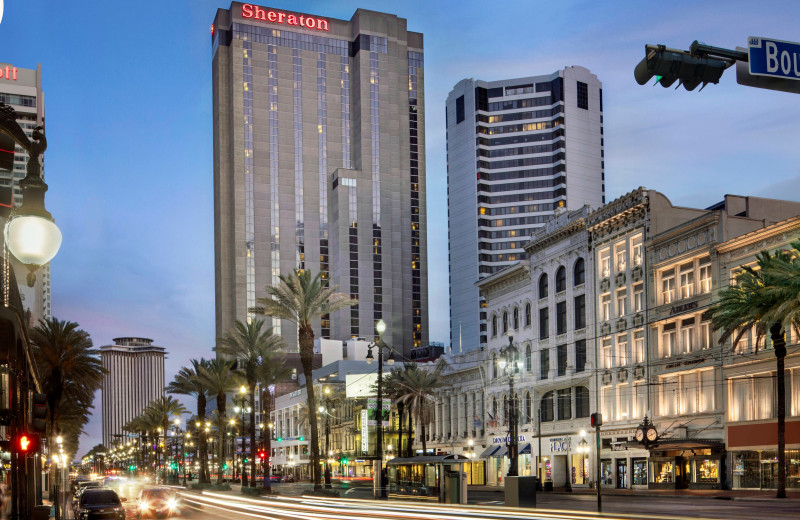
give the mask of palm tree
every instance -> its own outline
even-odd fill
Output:
[[[283,338],[273,335],[273,328],[270,327],[262,331],[264,321],[256,319],[244,323],[238,320],[234,323],[234,329],[218,339],[216,351],[226,357],[238,359],[237,367],[246,384],[249,393],[250,411],[249,435],[251,452],[250,461],[250,473],[252,477],[250,487],[255,487],[256,462],[255,451],[256,440],[255,417],[255,390],[258,383],[258,369],[263,357],[282,349],[284,345]],[[247,485],[246,478],[247,472],[243,472],[243,485]]]
[[[53,439],[59,432],[65,439],[67,452],[76,453],[78,446],[78,438],[88,421],[89,411],[92,407],[95,393],[100,387],[104,376],[107,372],[103,367],[99,355],[99,350],[95,349],[88,333],[80,329],[78,323],[51,318],[47,320],[42,320],[30,332],[34,361],[41,377],[42,388],[47,397],[49,412],[48,438],[51,451]]]
[[[199,360],[194,359],[190,360],[191,367],[183,367],[169,384],[165,390],[169,393],[194,396],[197,400],[197,419],[203,425],[205,424],[208,390],[207,386],[203,384],[199,377],[200,368],[207,365],[208,361],[203,358]],[[199,478],[199,483],[205,483],[209,482],[208,466],[208,455],[206,439],[204,435],[199,435],[198,442],[199,457],[201,464]]]
[[[295,270],[291,275],[280,275],[280,284],[266,287],[269,298],[259,298],[257,306],[250,311],[296,323],[298,327],[298,342],[307,395],[307,405],[310,410],[316,410],[317,406],[314,391],[312,371],[314,340],[312,321],[345,307],[354,305],[358,302],[341,293],[337,292],[335,287],[327,287],[327,282],[323,281],[319,272],[314,278],[308,270]],[[315,491],[321,489],[319,459],[319,437],[316,416],[311,413],[310,428],[310,461]]]
[[[398,441],[398,446],[397,453],[401,458],[403,455],[403,421],[406,414],[405,405],[403,398],[406,393],[406,388],[402,381],[402,373],[404,369],[399,367],[394,367],[388,375],[383,378],[383,388],[382,393],[389,398],[396,404],[399,418]],[[412,442],[412,434],[410,425],[409,425],[406,445],[410,447]]]
[[[184,405],[171,396],[163,396],[150,402],[143,413],[152,421],[159,425],[157,429],[160,435],[163,431],[164,440],[166,441],[169,424],[174,416],[179,416],[188,412]],[[164,451],[164,445],[159,441],[159,449],[162,459],[161,461],[162,465],[166,463],[166,457]]]
[[[155,463],[152,456],[153,452],[150,448],[148,440],[152,438],[157,439],[156,433],[160,425],[158,419],[152,414],[147,414],[143,413],[133,418],[123,426],[123,430],[138,434],[141,442],[140,447],[141,451],[140,455],[141,459],[141,465],[148,466],[152,466],[155,470]]]
[[[415,364],[408,363],[399,374],[399,385],[405,388],[404,393],[400,395],[399,400],[405,404],[420,426],[423,454],[427,453],[426,444],[426,426],[431,420],[432,403],[434,392],[443,385],[439,369],[431,371],[421,369]]]
[[[771,254],[764,250],[756,256],[757,263],[755,267],[746,266],[736,277],[734,285],[720,291],[718,301],[712,305],[712,327],[716,330],[721,330],[720,345],[731,337],[734,349],[743,336],[751,331],[755,333],[756,343],[769,332],[776,358],[777,372],[777,407],[778,475],[777,498],[786,498],[785,433],[785,365],[786,347],[785,332],[793,325],[796,329],[800,323],[800,240],[792,243],[793,251],[782,251]]]
[[[269,422],[272,409],[272,395],[274,387],[280,382],[284,381],[290,377],[292,370],[286,366],[282,354],[272,352],[267,355],[262,357],[256,371],[257,380],[261,388],[262,392],[260,402],[262,407],[261,414],[262,420]],[[263,487],[270,487],[269,474],[270,468],[271,438],[272,430],[267,426],[266,430],[262,429],[262,434],[264,437],[264,448],[268,458],[264,462],[264,476]]]
[[[237,386],[240,380],[239,376],[234,369],[234,361],[230,361],[222,359],[214,359],[209,361],[207,365],[200,367],[198,378],[208,389],[209,396],[213,396],[216,400],[216,407],[217,417],[225,418],[226,414],[227,392],[233,391]],[[224,428],[218,428],[218,468],[217,483],[221,484],[223,480],[222,466],[223,454]]]

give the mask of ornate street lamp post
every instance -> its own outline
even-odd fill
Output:
[[[374,359],[372,352],[372,348],[377,348],[378,354],[377,404],[376,439],[376,457],[378,461],[379,472],[378,476],[379,480],[379,494],[381,498],[386,498],[386,480],[383,468],[383,434],[382,417],[383,419],[382,406],[383,396],[382,392],[383,354],[384,349],[388,349],[389,353],[386,363],[390,366],[394,364],[394,354],[392,348],[384,343],[382,338],[387,326],[381,318],[376,324],[375,328],[378,333],[378,342],[368,346],[368,353],[366,357],[367,362],[371,364]]]
[[[245,439],[245,413],[250,413],[250,407],[246,406],[247,402],[247,388],[243,385],[239,389],[240,396],[238,401],[242,406],[236,406],[233,410],[237,413],[241,412],[240,435],[242,439],[241,472],[242,479],[241,480],[242,487],[248,487],[248,476],[246,468],[245,448],[246,444]],[[235,440],[234,442],[234,448],[235,446]]]
[[[326,386],[323,391],[323,398],[324,406],[319,406],[319,412],[325,414],[325,448],[324,453],[328,454],[325,460],[324,473],[324,484],[325,488],[330,489],[332,488],[331,479],[330,458],[330,422],[331,410],[330,387]]]
[[[500,362],[501,368],[508,372],[509,378],[509,429],[508,434],[509,438],[508,445],[509,467],[507,476],[518,476],[518,442],[519,438],[518,431],[517,406],[517,401],[514,388],[514,375],[518,372],[521,367],[522,362],[518,360],[518,350],[513,343],[513,336],[509,336],[509,344],[505,347],[501,349],[500,353],[503,358]]]

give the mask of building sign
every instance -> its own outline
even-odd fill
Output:
[[[509,436],[504,436],[506,437],[493,437],[492,440],[492,444],[508,444],[509,440]],[[526,436],[524,435],[519,435],[518,442],[526,442]]]
[[[292,26],[296,26],[324,31],[329,31],[328,21],[326,20],[306,15],[296,15],[264,8],[247,3],[242,5],[242,18],[273,22],[271,23],[284,24]]]
[[[698,307],[698,301],[693,301],[695,302],[690,302],[685,304],[671,307],[670,315],[673,315],[695,309]]]
[[[367,399],[368,421],[368,426],[377,426],[377,397],[373,397]],[[390,424],[389,420],[391,407],[391,399],[383,398],[382,413],[382,421],[381,425],[388,428]]]
[[[559,437],[549,439],[550,446],[550,450],[552,453],[561,452],[566,452],[570,451],[571,439],[570,437]]]
[[[368,410],[362,408],[361,413],[361,451],[365,453],[369,451],[369,437],[368,414]]]
[[[611,445],[611,450],[614,451],[627,451],[627,446],[622,442],[612,442]]]
[[[3,79],[17,81],[17,68],[12,66],[7,65],[4,67],[0,67],[0,79]]]

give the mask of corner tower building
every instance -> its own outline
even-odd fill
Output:
[[[428,342],[423,66],[423,37],[406,29],[406,20],[394,15],[359,9],[349,21],[234,2],[229,9],[219,9],[211,27],[214,143],[216,330],[220,337],[238,320],[245,320],[259,298],[266,297],[265,286],[279,284],[279,276],[298,268],[322,274],[326,283],[359,300],[359,305],[336,312],[314,324],[316,336],[345,340],[354,337],[374,338],[374,322],[382,318],[388,326],[383,340],[408,354],[410,349]],[[295,324],[277,322],[271,323],[291,347],[298,344]]]
[[[547,75],[492,81],[466,79],[459,82],[448,95],[446,108],[448,175],[448,214],[450,274],[450,339],[454,348],[465,351],[487,345],[486,309],[475,282],[521,260],[529,237],[561,208],[572,211],[587,205],[596,208],[604,203],[604,162],[602,85],[596,76],[581,66],[571,66]]]

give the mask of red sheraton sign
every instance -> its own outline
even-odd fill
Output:
[[[272,10],[265,10],[264,8],[250,4],[242,4],[242,18],[259,20],[282,24],[305,27],[305,28],[325,31],[329,31],[328,21],[326,20],[306,15],[294,15]]]

